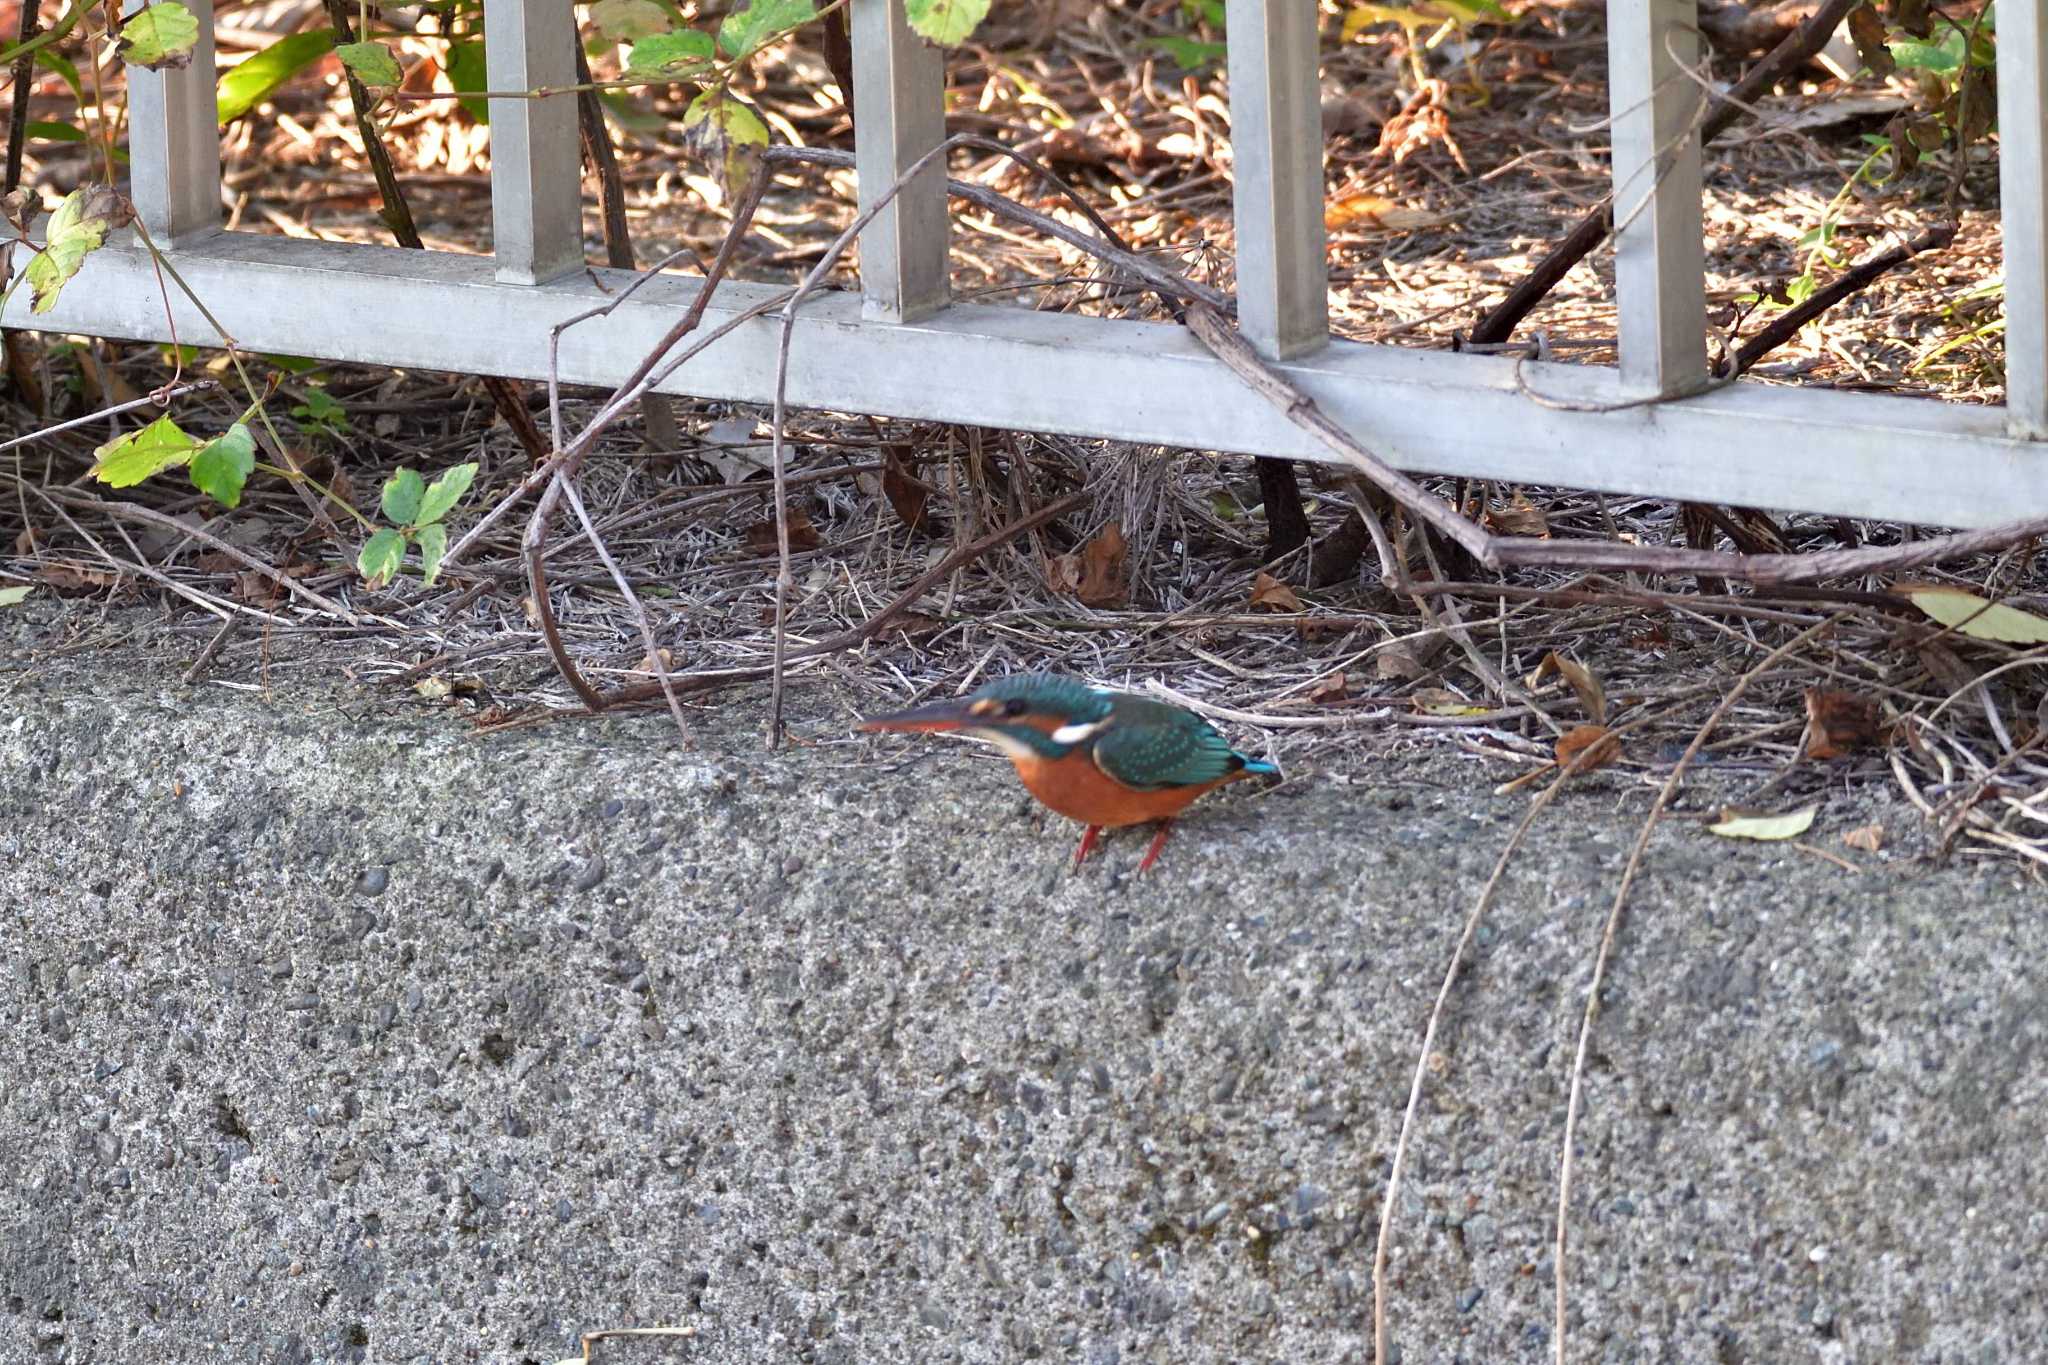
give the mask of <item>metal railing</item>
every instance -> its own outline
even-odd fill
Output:
[[[2000,7],[1999,76],[2009,400],[2003,408],[1739,383],[1707,390],[1698,85],[1685,69],[1696,41],[1694,0],[1611,0],[1609,49],[1617,235],[1618,367],[1589,367],[1329,340],[1315,0],[1228,0],[1239,320],[1246,336],[1365,445],[1403,469],[1970,528],[2048,512],[2048,364],[2048,21],[2034,2]],[[242,347],[335,360],[538,379],[547,376],[550,327],[612,298],[628,275],[584,266],[575,101],[569,98],[491,100],[493,256],[308,241],[223,230],[210,3],[188,0],[203,32],[184,70],[130,70],[132,195],[143,224]],[[790,404],[1318,461],[1331,456],[1177,326],[950,302],[946,184],[938,166],[916,177],[862,234],[862,295],[820,295],[797,320],[787,385]],[[908,29],[901,0],[852,0],[859,193],[868,203],[944,136],[942,57]],[[164,299],[147,254],[131,242],[96,253],[50,314],[32,319],[18,296],[7,325],[161,341],[206,344],[221,338],[186,298]],[[558,357],[562,381],[607,386],[623,379],[697,293],[695,280],[663,275],[606,317],[565,333]],[[490,89],[574,85],[574,11],[564,0],[485,0]],[[773,396],[777,322],[748,323],[670,377],[667,392],[763,403]],[[774,286],[724,284],[704,319],[707,331],[772,294]]]

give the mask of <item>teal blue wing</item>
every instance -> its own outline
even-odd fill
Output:
[[[1235,752],[1225,738],[1200,718],[1181,712],[1165,724],[1114,723],[1093,742],[1093,757],[1102,771],[1118,783],[1139,790],[1159,790],[1213,783],[1248,768],[1265,769]]]

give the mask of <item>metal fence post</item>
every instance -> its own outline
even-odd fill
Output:
[[[851,0],[850,27],[854,67],[858,196],[863,211],[894,184],[906,169],[945,139],[943,55],[909,28],[902,0]],[[944,165],[936,162],[920,172],[862,232],[858,248],[865,316],[882,321],[909,322],[938,312],[949,304],[948,253],[949,222]]]
[[[1318,73],[1318,6],[1314,0],[1229,0],[1227,12],[1239,325],[1249,341],[1270,358],[1294,358],[1323,346],[1328,338],[1322,138]]]
[[[489,100],[493,238],[497,278],[507,283],[534,284],[555,278],[583,265],[578,117],[575,95],[562,93],[545,99],[499,98]],[[575,85],[576,12],[562,0],[484,0],[487,82],[493,90],[520,91]]]
[[[220,157],[217,117],[215,53],[212,0],[185,0],[200,28],[190,62],[182,68],[153,71],[139,66],[128,66],[130,194],[141,222],[157,245],[169,249],[185,238],[218,232],[222,221]],[[123,11],[129,15],[144,7],[138,0]]]
[[[2037,440],[2048,436],[2048,25],[2038,0],[2002,5],[1998,13],[1998,78],[2000,153],[2001,234],[2004,257],[2006,330],[2004,338],[2008,427],[2014,435]]]

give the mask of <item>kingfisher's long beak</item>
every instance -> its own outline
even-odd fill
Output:
[[[973,715],[966,699],[953,699],[929,704],[909,710],[866,719],[856,727],[861,732],[950,732],[960,730],[976,723],[980,718]]]

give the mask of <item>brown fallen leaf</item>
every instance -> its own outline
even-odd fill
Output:
[[[1648,650],[1661,648],[1670,644],[1671,639],[1668,629],[1663,623],[1653,623],[1643,630],[1629,636],[1626,642],[1633,648]]]
[[[1412,231],[1441,224],[1447,219],[1445,215],[1400,204],[1381,195],[1369,192],[1341,194],[1325,203],[1325,230],[1336,231],[1350,229],[1378,229],[1390,231]]]
[[[1307,694],[1309,700],[1316,703],[1327,704],[1343,701],[1349,696],[1347,675],[1340,670],[1326,675],[1311,686]]]
[[[1394,642],[1374,655],[1375,674],[1382,681],[1416,681],[1428,676],[1431,671],[1431,660],[1444,648],[1444,637],[1438,636],[1426,640]]]
[[[1805,755],[1814,760],[1829,760],[1875,744],[1881,739],[1883,728],[1882,708],[1875,701],[1847,692],[1809,687],[1803,695],[1808,719]]]
[[[927,514],[930,488],[911,474],[908,467],[894,449],[885,447],[881,485],[882,491],[904,525],[913,530],[923,530]]]
[[[18,534],[14,542],[14,554],[18,557],[31,557],[37,553],[42,534],[35,526],[28,526]]]
[[[787,515],[789,543],[792,554],[818,548],[822,541],[820,534],[812,524],[806,511],[801,508],[790,508]],[[778,555],[778,537],[776,521],[772,517],[748,527],[744,533],[748,547],[761,557]]]
[[[1606,699],[1603,688],[1595,675],[1583,665],[1554,651],[1550,651],[1527,680],[1527,686],[1534,688],[1553,672],[1563,677],[1595,724],[1604,725],[1607,713]]]
[[[1451,691],[1440,688],[1422,688],[1416,690],[1408,699],[1411,706],[1419,713],[1432,716],[1451,718],[1488,715],[1491,711],[1489,707],[1473,703]]]
[[[1579,759],[1578,772],[1583,773],[1614,761],[1621,753],[1621,740],[1603,725],[1582,725],[1567,732],[1557,740],[1555,757],[1559,767],[1567,767]]]
[[[1303,603],[1292,587],[1268,573],[1261,571],[1256,574],[1248,604],[1250,609],[1293,613],[1303,611]]]
[[[1840,837],[1841,843],[1855,850],[1873,853],[1880,851],[1883,845],[1883,826],[1877,822],[1844,832]]]
[[[1119,524],[1111,522],[1077,552],[1050,557],[1046,571],[1053,587],[1072,595],[1086,605],[1100,607],[1119,606],[1128,599],[1128,587],[1124,575],[1126,544]]]
[[[83,592],[112,586],[120,581],[120,576],[112,572],[84,568],[70,563],[54,562],[41,565],[35,571],[36,576],[58,592]]]
[[[661,647],[658,651],[642,655],[635,667],[638,672],[649,674],[672,671],[674,667],[674,653],[670,647]],[[659,663],[659,670],[657,670],[657,658]]]
[[[1508,506],[1488,508],[1483,517],[1486,526],[1497,534],[1547,539],[1550,535],[1546,512],[1519,495]]]

